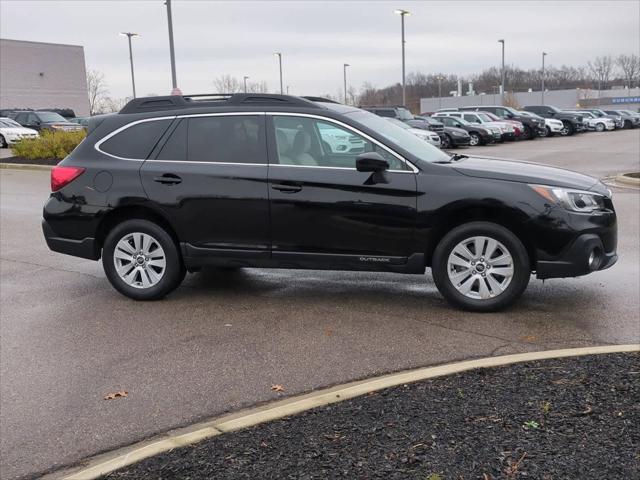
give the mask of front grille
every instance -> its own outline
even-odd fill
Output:
[[[444,132],[444,126],[437,126],[431,125],[430,127],[429,125],[429,130],[435,132],[440,133]]]

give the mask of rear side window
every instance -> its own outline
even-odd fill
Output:
[[[237,163],[266,164],[266,147],[264,117],[255,115],[239,115],[235,116],[218,116],[190,118],[188,123],[187,146],[187,157],[189,161],[196,161],[222,163]]]
[[[184,161],[187,157],[187,143],[188,121],[187,119],[182,119],[179,123],[163,146],[156,159],[165,160],[179,160]]]
[[[172,121],[170,118],[166,120],[157,120],[139,123],[125,129],[107,140],[100,145],[100,149],[105,152],[119,157],[131,159],[146,159],[153,149]]]

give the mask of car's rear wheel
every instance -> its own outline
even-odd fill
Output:
[[[179,252],[173,239],[163,228],[148,220],[135,219],[126,221],[116,226],[107,236],[104,243],[102,259],[105,273],[113,287],[121,293],[136,300],[154,300],[164,297],[178,286],[184,278],[186,272],[181,260]]]
[[[470,132],[470,146],[476,146],[481,144],[481,138],[479,134],[475,132]]]
[[[467,310],[482,312],[496,311],[513,303],[524,291],[530,279],[530,268],[528,254],[521,241],[509,230],[499,225],[487,222],[471,222],[455,228],[445,235],[436,248],[433,256],[432,271],[435,283],[441,293],[451,304]]]

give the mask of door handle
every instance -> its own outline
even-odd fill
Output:
[[[279,184],[272,184],[270,188],[280,191],[284,193],[296,193],[301,191],[302,189],[302,185],[300,184],[294,183],[288,184],[290,183],[283,183]]]
[[[163,174],[162,176],[156,177],[153,178],[154,181],[162,184],[169,185],[173,185],[178,184],[182,182],[182,179],[178,176],[174,174]]]

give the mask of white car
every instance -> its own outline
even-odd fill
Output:
[[[562,121],[551,118],[544,118],[537,115],[531,112],[525,111],[519,111],[518,113],[525,116],[543,119],[545,124],[546,130],[546,136],[549,137],[553,136],[556,134],[561,134],[564,127]]]
[[[332,127],[331,125],[323,123],[319,123],[318,126],[323,141],[327,142],[331,149],[332,153],[363,153],[365,150],[365,143],[362,139],[355,135],[347,135],[344,130]]]
[[[593,130],[598,132],[602,132],[606,130],[614,130],[616,126],[615,121],[611,118],[604,117],[600,117],[590,112],[580,110],[582,111],[574,111],[569,113],[574,113],[582,115],[583,120],[583,124],[587,130]]]
[[[404,129],[409,131],[416,136],[435,146],[439,148],[441,147],[441,139],[439,135],[435,132],[427,130],[415,128],[412,127],[402,121],[395,118],[383,117],[386,120]]]
[[[23,127],[12,119],[5,117],[0,117],[0,148],[5,148],[25,138],[35,138],[39,136],[38,132],[35,130]]]
[[[471,123],[479,124],[486,128],[494,128],[499,130],[501,135],[502,140],[508,139],[511,140],[515,138],[515,129],[512,124],[505,122],[492,120],[485,112],[464,111],[460,112],[450,111],[452,112],[437,112],[432,115],[433,119],[442,116],[448,116],[466,120]]]

